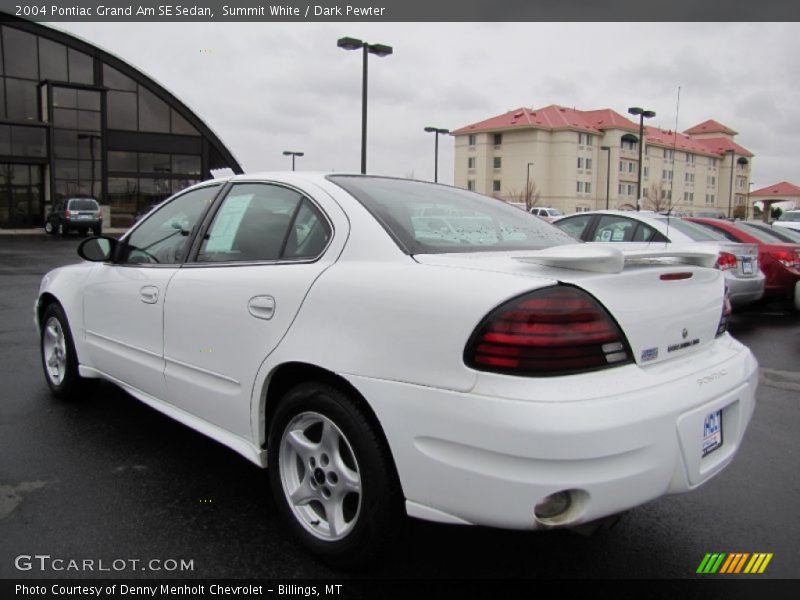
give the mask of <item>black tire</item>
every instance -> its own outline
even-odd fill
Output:
[[[62,307],[58,303],[54,302],[47,306],[43,313],[41,322],[40,353],[45,379],[53,395],[60,399],[73,399],[87,392],[97,380],[82,378],[78,372],[78,360],[70,328]],[[59,369],[60,377],[55,375],[48,367],[48,348],[51,325],[55,329],[60,329],[63,335],[63,347],[59,354],[63,351],[64,361],[64,367]]]
[[[405,517],[402,494],[395,468],[381,433],[375,427],[364,409],[347,394],[330,385],[318,383],[304,383],[288,391],[281,401],[272,420],[269,433],[268,474],[278,510],[295,537],[304,548],[330,564],[342,567],[366,566],[379,558],[394,538]],[[337,455],[345,464],[351,475],[343,475],[347,469],[336,470],[337,459],[331,456],[325,475],[325,446],[322,438],[316,455],[308,458],[310,464],[315,457],[317,467],[314,471],[283,441],[288,425],[302,427],[305,419],[314,420],[317,416],[332,423],[341,435]],[[319,498],[297,507],[290,499],[288,490],[295,478],[305,481],[306,477],[297,474],[301,470],[307,472],[309,486],[314,486]],[[322,502],[336,503],[336,496],[341,497],[344,534],[332,540],[327,510]],[[354,472],[358,475],[359,493],[347,491],[348,479]],[[308,430],[308,440],[313,438],[313,424]],[[330,476],[332,472],[339,472],[338,480]],[[318,514],[317,527],[312,523]],[[320,471],[324,479],[320,484]]]

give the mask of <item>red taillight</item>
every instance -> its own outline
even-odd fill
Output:
[[[576,288],[565,286],[557,286],[535,291],[510,301],[496,309],[486,317],[473,334],[465,350],[465,361],[468,366],[483,371],[546,376],[594,370],[631,362],[631,353],[622,332],[606,310],[586,292]]]
[[[69,210],[66,210],[65,212],[65,216],[66,218],[70,218],[71,214]]]
[[[734,270],[737,266],[737,259],[735,255],[727,252],[720,252],[715,266],[719,269],[724,271],[733,268]]]
[[[776,260],[785,266],[791,268],[800,268],[800,256],[797,251],[785,250],[781,250],[777,251],[771,251],[769,254]]]

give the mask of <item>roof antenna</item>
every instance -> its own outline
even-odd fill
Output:
[[[669,200],[667,214],[667,238],[669,238],[669,231],[670,219],[672,218],[671,214],[674,207],[673,202],[672,193],[674,185],[674,175],[675,153],[677,143],[678,131],[678,125],[679,111],[681,86],[678,86],[677,91],[676,113],[675,124],[675,129],[673,135],[672,160],[671,162],[672,172],[672,176],[670,180]]]

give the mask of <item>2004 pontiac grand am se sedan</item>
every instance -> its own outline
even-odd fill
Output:
[[[370,560],[390,539],[405,515],[441,522],[525,529],[577,527],[669,494],[691,490],[718,473],[734,458],[754,408],[758,364],[748,349],[726,334],[727,305],[722,272],[713,268],[718,254],[704,247],[631,251],[582,244],[536,217],[475,193],[441,185],[382,177],[293,173],[241,176],[199,184],[163,202],[118,241],[107,237],[85,239],[78,251],[85,261],[46,274],[35,307],[46,380],[56,397],[75,397],[95,378],[110,380],[147,404],[229,447],[267,470],[280,512],[303,545],[332,563],[349,564]]]

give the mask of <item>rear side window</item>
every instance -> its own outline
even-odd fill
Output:
[[[456,188],[416,181],[376,177],[333,175],[327,178],[353,195],[386,230],[404,252],[414,254],[517,250],[534,250],[576,242],[573,238],[533,215],[498,200]]]
[[[69,201],[69,210],[73,210],[77,211],[84,210],[90,211],[89,210],[95,211],[99,210],[99,205],[95,200],[89,199],[73,199]]]
[[[197,258],[197,262],[244,262],[275,261],[285,259],[314,258],[322,252],[329,240],[331,231],[326,221],[313,203],[296,191],[276,185],[250,183],[234,185],[224,200],[211,225]]]

